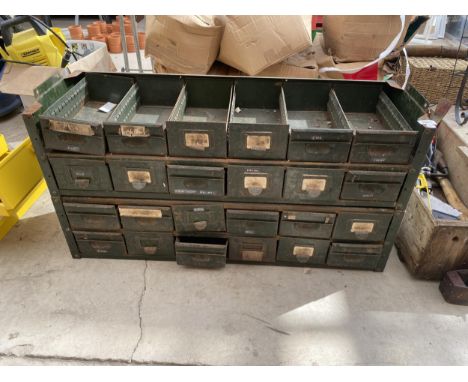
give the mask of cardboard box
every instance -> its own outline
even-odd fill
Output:
[[[318,66],[315,57],[315,51],[311,46],[309,48],[290,57],[284,61],[269,67],[257,74],[257,76],[292,78],[319,78]]]
[[[311,45],[311,23],[310,16],[227,16],[218,60],[249,75],[255,75],[267,68],[286,59],[290,56],[305,49]]]
[[[218,55],[220,42],[224,28],[222,18],[213,16],[146,16],[146,38],[145,55],[154,57],[154,62],[170,71],[174,73],[203,74],[207,73]]]
[[[325,51],[334,58],[335,63],[366,61],[371,61],[375,59],[386,49],[401,30],[401,20],[400,16],[335,16],[324,16],[324,30],[323,34]],[[403,46],[403,41],[413,16],[406,16],[404,26],[398,43],[394,51],[400,50]]]

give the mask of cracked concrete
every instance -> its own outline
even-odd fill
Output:
[[[0,365],[121,365],[126,364],[179,365],[468,365],[468,347],[466,343],[468,308],[446,304],[438,291],[438,283],[412,279],[393,251],[384,273],[263,266],[229,265],[223,270],[203,270],[180,267],[170,262],[149,262],[130,260],[72,260],[51,204],[50,197],[46,192],[0,244]],[[19,141],[25,134],[21,120],[16,116],[0,123],[0,129]]]

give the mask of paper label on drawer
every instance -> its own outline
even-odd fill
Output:
[[[151,175],[149,171],[136,170],[129,170],[128,172],[127,170],[128,181],[131,183],[151,183]]]
[[[121,125],[119,132],[120,135],[126,137],[149,137],[150,135],[149,130],[144,126],[135,126]]]
[[[78,135],[89,136],[94,136],[95,133],[91,126],[87,124],[82,124],[64,121],[50,120],[50,130],[54,131],[59,132]]]
[[[241,253],[242,258],[243,260],[252,261],[262,261],[263,257],[263,253],[262,251],[248,250],[243,250]]]
[[[305,256],[312,257],[314,253],[314,247],[296,246],[294,246],[293,251],[293,255],[296,256]]]
[[[303,179],[302,184],[301,190],[304,191],[324,191],[326,186],[327,180],[325,179],[309,178],[305,178],[307,179]]]
[[[259,151],[265,151],[270,149],[271,145],[271,137],[267,135],[247,135],[246,140],[246,145],[247,149]]]
[[[162,218],[162,211],[159,209],[147,209],[131,208],[119,207],[119,210],[120,216],[129,217],[151,218]]]
[[[209,139],[209,135],[205,133],[185,133],[185,146],[197,150],[204,150],[210,146]]]
[[[356,233],[370,233],[372,232],[374,227],[374,223],[366,222],[355,222],[352,224],[351,231],[351,232]]]
[[[266,189],[267,187],[267,177],[263,176],[245,176],[244,179],[244,186],[246,189],[255,188]]]

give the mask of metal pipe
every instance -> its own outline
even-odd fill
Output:
[[[136,52],[138,67],[139,73],[143,73],[141,57],[138,36],[137,26],[136,22],[135,17],[133,14],[132,16],[130,16],[132,26],[132,30],[134,41],[135,46],[136,48]]]
[[[123,51],[124,62],[125,68],[125,72],[129,72],[130,71],[129,67],[128,54],[126,39],[126,37],[124,25],[124,17],[122,14],[119,21],[120,25],[121,40]]]

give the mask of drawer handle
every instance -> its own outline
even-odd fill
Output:
[[[324,224],[322,223],[315,222],[303,223],[296,222],[292,224],[294,228],[300,230],[310,230],[319,229],[321,224]]]
[[[241,253],[242,260],[253,261],[262,261],[264,255],[264,251],[262,250],[242,250]]]
[[[244,188],[248,190],[249,194],[256,196],[260,195],[263,191],[263,190],[267,188],[267,177],[265,176],[245,176],[244,179]]]
[[[193,222],[193,224],[196,230],[201,231],[206,229],[208,223],[206,222],[208,221],[196,221],[198,222]]]
[[[152,255],[156,254],[158,247],[156,246],[144,246],[143,249],[144,253],[148,255]]]
[[[203,151],[208,148],[210,147],[209,135],[206,133],[185,133],[184,136],[184,140],[185,146],[195,150]]]
[[[331,152],[331,148],[330,144],[326,143],[317,143],[311,144],[313,143],[307,143],[305,147],[305,151],[310,154],[316,154],[325,155],[330,153]]]
[[[343,258],[344,261],[348,263],[359,263],[363,261],[364,260],[361,256],[357,255],[344,255]]]
[[[293,256],[295,256],[298,262],[303,263],[304,263],[308,262],[310,258],[314,256],[315,248],[312,246],[294,246],[293,251]]]
[[[184,187],[189,188],[198,188],[207,187],[208,185],[208,181],[205,179],[184,179],[183,183]]]
[[[74,181],[75,185],[80,188],[85,189],[83,188],[88,188],[90,184],[90,179],[86,178],[76,178]]]
[[[151,184],[151,174],[149,171],[137,170],[128,170],[127,173],[128,180],[131,184],[134,189],[139,190],[145,188],[147,184]]]
[[[82,124],[70,122],[53,120],[50,120],[49,125],[49,129],[56,132],[76,135],[87,136],[94,136],[95,134],[94,130],[92,129],[91,125],[86,124]]]
[[[393,146],[388,145],[383,147],[381,146],[369,146],[367,150],[369,155],[371,156],[375,156],[386,157],[395,154],[397,148]]]
[[[301,190],[307,192],[310,197],[316,197],[318,196],[325,190],[327,182],[327,179],[321,178],[306,178],[302,180],[302,183]]]
[[[359,191],[363,193],[360,197],[371,198],[375,195],[381,194],[386,191],[386,189],[384,186],[377,184],[372,184],[360,183],[358,186]]]
[[[119,135],[129,138],[148,137],[150,136],[149,129],[144,126],[132,126],[122,125],[119,129]],[[132,139],[127,139],[129,140],[125,140],[128,142],[132,141]]]
[[[111,244],[103,243],[91,242],[90,245],[97,253],[108,253],[111,248]]]
[[[271,146],[271,137],[267,135],[247,135],[246,140],[246,148],[250,150],[259,151],[265,151],[270,150]]]

